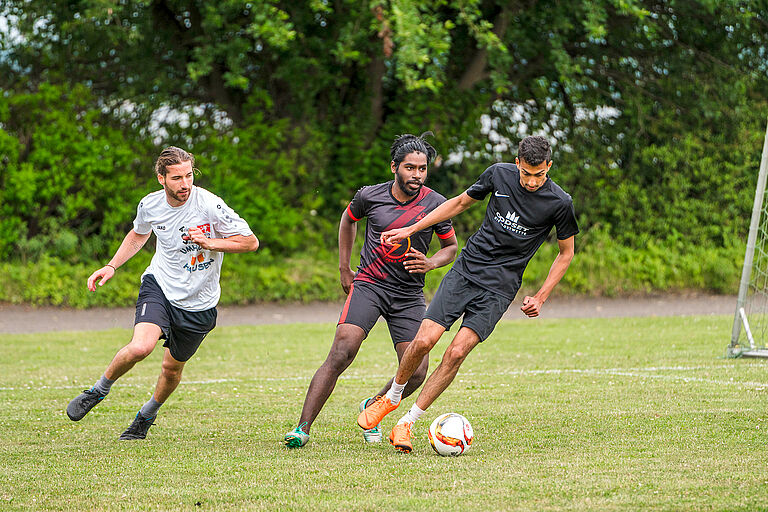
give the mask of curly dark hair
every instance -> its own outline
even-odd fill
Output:
[[[418,136],[410,134],[403,134],[396,137],[390,149],[391,159],[395,164],[395,168],[399,167],[405,156],[413,152],[420,152],[426,155],[428,163],[431,163],[437,155],[436,149],[423,138],[428,135],[435,136],[431,131],[427,131]]]
[[[550,145],[546,138],[539,136],[527,136],[520,141],[518,149],[518,158],[528,164],[533,166],[537,166],[543,162],[551,162],[552,153]]]

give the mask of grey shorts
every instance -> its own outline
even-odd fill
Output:
[[[463,313],[464,317],[461,326],[470,328],[479,336],[481,341],[488,338],[513,300],[485,289],[475,284],[458,272],[451,269],[444,277],[433,300],[429,306],[425,317],[443,326],[448,330]]]
[[[360,281],[354,281],[342,311],[338,324],[353,324],[363,329],[367,335],[381,316],[386,320],[393,344],[412,341],[415,337],[424,316],[426,305],[423,293],[398,294],[371,283]]]

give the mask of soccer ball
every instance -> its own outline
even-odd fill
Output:
[[[472,427],[466,418],[459,414],[455,413],[448,413],[438,416],[432,423],[428,432],[429,441],[435,451],[442,456],[457,456],[463,454],[470,448],[474,435]]]

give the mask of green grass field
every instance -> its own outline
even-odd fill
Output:
[[[489,340],[473,351],[453,384],[417,424],[413,454],[398,454],[388,443],[365,445],[355,421],[358,401],[376,391],[395,371],[395,358],[384,324],[376,327],[319,416],[307,447],[290,451],[281,445],[282,435],[296,424],[309,380],[327,353],[334,325],[280,325],[216,328],[187,367],[182,385],[163,408],[146,441],[119,442],[117,438],[152,391],[160,365],[160,349],[114,385],[110,396],[79,423],[70,422],[64,411],[68,401],[99,376],[116,350],[128,340],[128,330],[3,336],[0,365],[0,510],[491,510],[768,510],[768,361],[723,359],[732,317],[687,317],[568,320],[503,321]],[[437,414],[450,411],[460,412],[472,422],[477,437],[470,451],[460,458],[441,458],[430,449],[425,430]],[[413,400],[384,420],[385,434]],[[432,353],[431,366],[436,364],[449,339],[446,335]]]

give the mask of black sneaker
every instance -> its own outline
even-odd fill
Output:
[[[127,430],[123,432],[119,439],[122,440],[132,440],[145,439],[150,426],[154,424],[156,416],[148,419],[143,417],[139,412]]]
[[[73,421],[79,421],[95,406],[103,400],[106,396],[106,394],[101,394],[92,388],[83,391],[80,395],[70,401],[66,410],[68,417]]]

